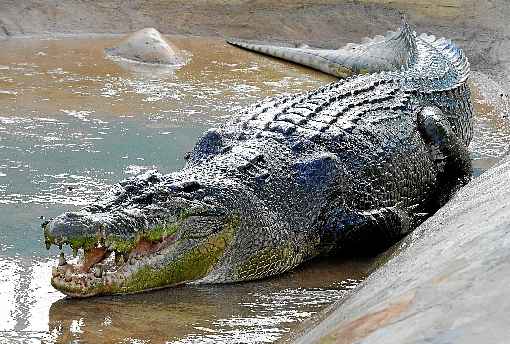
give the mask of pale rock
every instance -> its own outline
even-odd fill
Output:
[[[177,48],[165,40],[157,30],[153,28],[145,28],[131,34],[124,39],[115,47],[105,49],[106,54],[113,56],[145,63],[173,65],[178,65],[183,63],[183,59],[179,53]]]

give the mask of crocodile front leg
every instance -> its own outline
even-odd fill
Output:
[[[436,199],[439,207],[445,204],[458,189],[466,184],[471,179],[472,173],[472,166],[470,156],[467,148],[464,144],[455,134],[451,126],[443,112],[438,107],[425,107],[418,115],[417,121],[419,130],[425,142],[429,145],[432,158],[437,168],[437,181],[438,196]]]
[[[417,127],[423,140],[429,148],[430,158],[434,163],[436,171],[435,191],[428,199],[427,204],[420,210],[404,206],[398,202],[393,206],[363,210],[350,208],[341,203],[335,206],[322,217],[322,221],[319,225],[322,230],[323,251],[328,252],[335,252],[359,254],[372,254],[377,253],[388,247],[421,223],[428,214],[419,212],[426,208],[427,212],[436,210],[446,203],[456,191],[470,180],[472,173],[471,160],[466,146],[456,135],[446,116],[439,108],[430,106],[422,108],[417,117]]]
[[[352,210],[348,210],[341,208],[337,208],[328,213],[322,226],[323,234],[321,242],[325,243],[329,246],[324,246],[323,250],[329,253],[335,253],[359,255],[372,255],[380,252],[388,247],[413,229],[423,218],[418,214],[414,214],[397,206],[362,211]]]

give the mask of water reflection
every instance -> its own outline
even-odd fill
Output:
[[[21,343],[38,342],[48,337],[48,309],[53,302],[62,298],[62,294],[53,289],[48,283],[48,272],[51,273],[51,266],[56,262],[46,259],[35,259],[27,257],[8,257],[0,256],[0,264],[2,271],[0,278],[0,341],[17,342]]]
[[[333,301],[341,298],[363,278],[371,265],[371,262],[358,262],[330,263],[323,261],[276,279],[252,283],[212,286],[187,286],[143,294],[118,297],[107,297],[84,300],[63,299],[56,302],[50,307],[49,316],[50,333],[57,333],[58,341],[67,342],[80,339],[84,342],[95,342],[102,341],[120,342],[126,339],[143,342],[200,343],[234,342],[241,343],[270,343],[283,336],[300,321],[308,318]]]
[[[65,298],[48,284],[48,277],[56,261],[52,259],[38,259],[18,257],[0,257],[0,265],[3,269],[0,279],[0,341],[27,343],[32,342],[62,343],[77,342],[91,343],[106,342],[130,342],[211,343],[226,342],[251,343],[269,343],[283,337],[302,320],[309,318],[331,303],[342,298],[363,279],[372,267],[372,261],[349,261],[337,262],[319,261],[278,278],[252,283],[205,286],[194,285],[134,295],[94,298],[81,300]]]

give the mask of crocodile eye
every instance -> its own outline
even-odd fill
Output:
[[[186,193],[192,193],[202,189],[202,185],[199,182],[195,181],[182,181],[184,182],[173,183],[169,186],[170,190],[177,192]]]
[[[182,187],[181,191],[185,193],[192,193],[197,191],[201,189],[201,184],[196,181],[189,181],[191,182],[186,182],[182,183],[181,187]]]

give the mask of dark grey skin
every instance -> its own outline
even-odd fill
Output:
[[[320,255],[350,251],[365,252],[389,245],[407,233],[440,207],[471,175],[471,166],[467,148],[472,135],[472,106],[466,82],[469,74],[469,65],[463,53],[449,41],[425,35],[416,36],[404,21],[401,30],[323,57],[319,50],[304,48],[279,48],[299,62],[317,68],[317,61],[329,67],[322,70],[349,72],[354,76],[307,93],[269,99],[253,106],[220,128],[207,131],[189,155],[185,167],[180,171],[166,175],[151,172],[117,184],[103,197],[79,212],[62,214],[44,226],[46,244],[70,244],[75,249],[84,248],[85,256],[79,264],[69,264],[63,256],[53,272],[52,285],[70,296],[83,297],[96,295],[138,292],[185,283],[220,283],[253,280],[282,273]],[[270,54],[270,46],[257,45]]]

